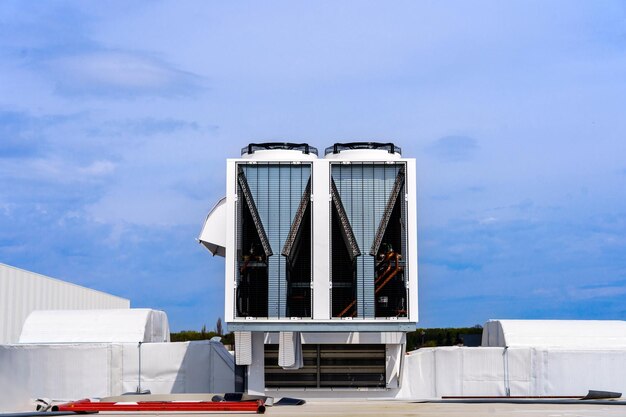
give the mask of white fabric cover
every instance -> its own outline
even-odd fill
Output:
[[[57,400],[73,400],[85,398],[115,396],[136,390],[138,383],[138,348],[136,343],[121,344],[115,343],[82,343],[78,344],[34,344],[0,345],[0,411],[33,411],[31,399],[46,398]],[[142,345],[141,388],[150,390],[154,394],[183,393],[222,393],[235,391],[234,360],[221,343],[212,341],[152,343]]]
[[[626,348],[626,321],[608,320],[490,320],[484,325],[482,339],[482,346],[495,347],[532,347],[539,346],[569,348],[599,348],[603,349],[618,348]]]
[[[303,367],[303,363],[302,346],[300,332],[279,332],[279,346],[278,365],[285,369],[297,370]]]
[[[420,349],[404,356],[400,390],[323,392],[323,397],[337,396],[341,398],[360,395],[364,398],[381,397],[405,399],[420,399],[456,395],[506,396],[508,386],[511,396],[560,395],[585,395],[589,389],[626,392],[626,349],[566,349],[543,347],[497,348],[442,347]],[[136,389],[138,372],[138,349],[136,344],[86,343],[51,345],[0,345],[0,411],[17,411],[32,410],[30,399],[45,397],[58,400],[119,395]],[[142,387],[156,394],[179,393],[234,392],[234,359],[219,342],[155,343],[142,345]],[[306,396],[307,392],[298,390],[298,397]],[[313,390],[309,395],[321,397],[319,392]],[[289,396],[289,392],[281,390],[281,396]]]
[[[165,312],[151,309],[109,309],[105,310],[36,310],[29,315],[24,323],[18,343],[94,343],[115,342],[119,343],[144,342],[170,342],[170,337],[168,320]]]
[[[227,213],[226,208],[226,196],[217,203],[209,213],[204,224],[198,241],[207,248],[214,256],[216,255],[224,257],[225,256],[226,238],[227,237],[226,228]]]
[[[526,347],[511,348],[487,347],[441,347],[437,348],[423,348],[406,355],[401,388],[396,398],[412,399],[435,398],[446,396],[504,396],[508,393],[513,396],[583,396],[590,390],[598,390],[626,392],[626,380],[623,376],[626,372],[626,350],[574,349],[565,349],[545,347],[530,348]]]
[[[404,351],[405,345],[401,344],[386,344],[386,384],[387,388],[398,388],[400,384],[401,371],[402,367],[403,359],[405,355]]]

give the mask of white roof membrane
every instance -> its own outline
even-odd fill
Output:
[[[612,320],[490,320],[484,324],[482,339],[482,346],[495,347],[534,347],[585,348],[626,348],[626,321]]]

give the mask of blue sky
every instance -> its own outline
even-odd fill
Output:
[[[626,319],[626,60],[626,5],[622,1],[324,2],[67,2],[1,1],[0,6],[0,261],[130,298],[133,306],[166,309],[174,330],[210,328],[223,313],[223,259],[213,258],[194,241],[207,212],[224,191],[225,158],[237,156],[241,147],[253,141],[306,141],[322,149],[336,141],[392,140],[418,161],[420,265],[420,326],[455,326],[479,324],[490,318],[553,318]]]

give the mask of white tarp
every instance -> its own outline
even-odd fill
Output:
[[[626,372],[626,350],[572,349],[564,349],[545,347],[530,348],[526,347],[513,348],[483,347],[474,348],[466,347],[440,347],[419,349],[405,356],[402,383],[398,398],[414,399],[450,396],[583,396],[590,390],[598,390],[626,392],[626,380],[623,376]]]
[[[224,257],[225,255],[226,239],[227,235],[226,230],[226,196],[218,202],[208,214],[204,224],[198,241],[207,248],[212,254]]]
[[[501,347],[533,347],[538,346],[568,348],[598,348],[602,349],[621,348],[626,348],[626,321],[608,320],[490,320],[484,325],[482,339],[482,346]]]
[[[98,343],[81,343],[77,344],[36,344],[0,345],[0,411],[33,411],[31,399],[46,398],[57,400],[69,400],[120,395],[125,392],[134,392],[138,385],[138,344]],[[222,393],[235,391],[234,360],[221,343],[212,341],[165,343],[150,343],[141,345],[141,389],[148,389],[154,394],[183,393]]]
[[[298,396],[336,397],[343,398],[350,396],[418,399],[468,395],[489,396],[557,396],[584,395],[590,390],[626,392],[626,349],[564,349],[544,347],[497,348],[442,347],[419,349],[404,356],[400,390],[313,392],[298,391]],[[137,344],[95,343],[47,345],[41,344],[0,345],[0,411],[32,410],[31,399],[43,397],[60,400],[113,396],[136,390],[138,383],[138,349]],[[142,344],[141,387],[156,394],[183,393],[235,392],[234,359],[219,342],[198,342]],[[296,396],[296,392],[281,391],[282,396]]]
[[[24,323],[18,343],[95,343],[170,342],[170,336],[167,316],[165,312],[151,309],[108,309],[106,310],[38,310],[31,313]]]
[[[304,365],[303,361],[302,346],[300,332],[279,332],[279,344],[278,365],[285,369],[289,369],[296,370],[302,368]]]

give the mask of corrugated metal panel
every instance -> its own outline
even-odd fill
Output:
[[[9,266],[4,264],[0,264],[0,344],[16,343],[19,337],[24,322],[29,313],[36,310],[75,309],[91,309],[130,308],[129,300],[80,286]]]

